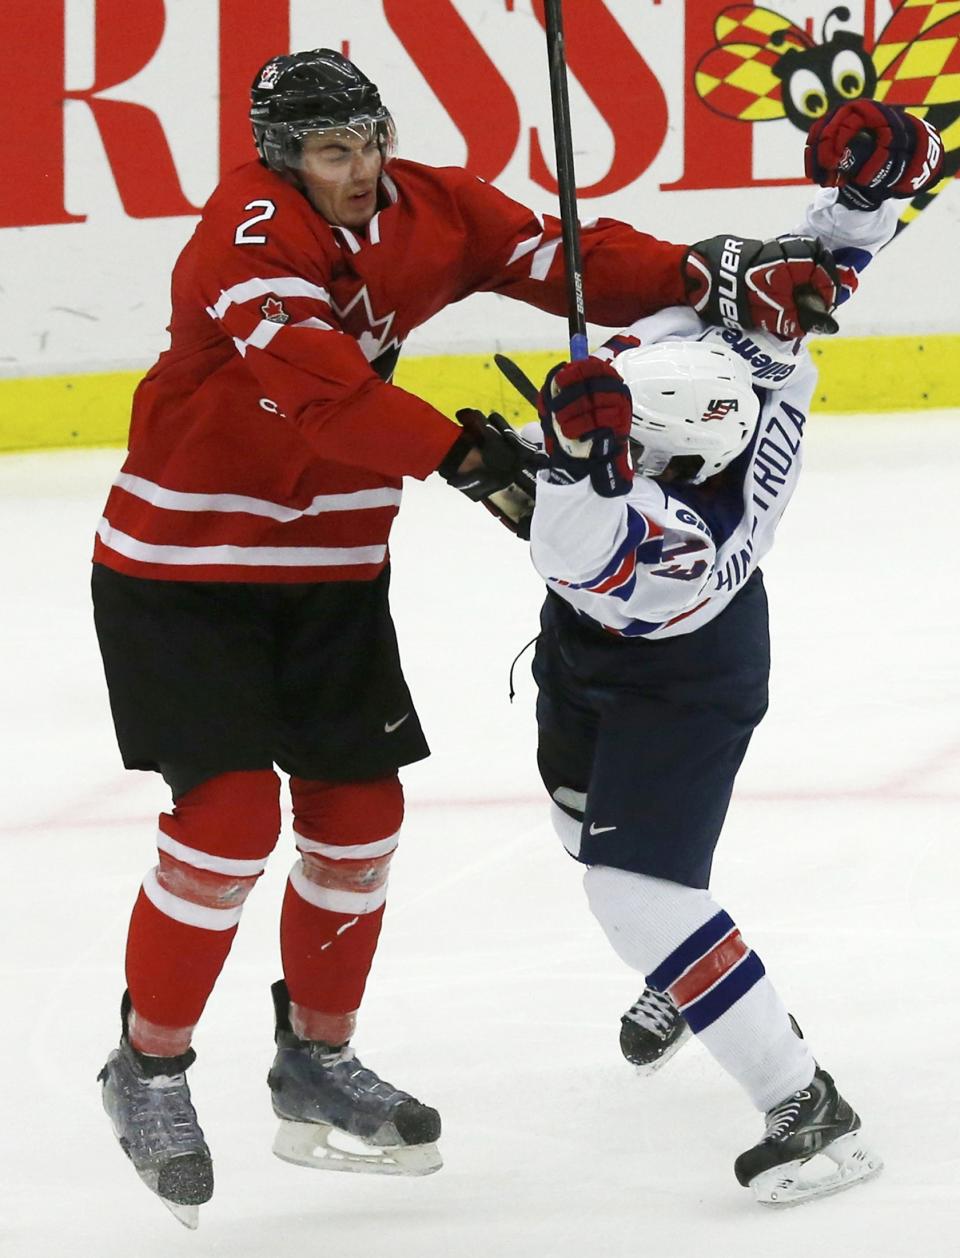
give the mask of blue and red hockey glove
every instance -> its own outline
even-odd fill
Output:
[[[924,119],[920,119],[899,108],[863,98],[837,107],[811,126],[805,146],[805,167],[807,175],[814,183],[827,187],[839,187],[839,201],[850,209],[874,211],[887,198],[910,198],[932,186],[942,176],[944,148],[939,132]]]
[[[614,368],[593,356],[582,360],[560,364],[551,370],[538,397],[538,408],[553,480],[570,483],[589,477],[594,491],[605,498],[626,494],[632,486],[634,475],[629,449],[632,414],[632,402],[629,389]]]

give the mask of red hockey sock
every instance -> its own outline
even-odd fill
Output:
[[[244,902],[263,869],[280,833],[279,780],[271,769],[220,774],[181,796],[171,814],[161,814],[158,838],[159,864],[147,874],[133,911],[127,939],[126,974],[132,1007],[127,1029],[132,1044],[143,1053],[168,1056],[184,1052],[231,947]]]
[[[336,784],[290,779],[298,847],[301,854],[288,879],[281,920],[281,947],[284,973],[291,1000],[291,1026],[303,1038],[341,1044],[351,1037],[381,928],[389,862],[396,846],[403,815],[403,793],[396,776],[365,783]]]

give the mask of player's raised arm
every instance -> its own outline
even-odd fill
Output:
[[[821,188],[808,209],[801,230],[815,234],[832,253],[841,274],[840,304],[850,296],[862,271],[897,231],[901,206],[897,203],[933,186],[941,176],[944,150],[940,134],[929,122],[907,113],[904,109],[867,100],[859,100],[838,106],[810,129],[805,148],[805,167],[808,177]]]
[[[766,242],[744,240],[734,235],[721,235],[694,245],[684,263],[690,286],[687,299],[705,321],[730,327],[759,328],[786,340],[808,332],[832,334],[838,327],[831,313],[855,291],[858,275],[896,232],[899,212],[894,200],[910,198],[934,185],[942,173],[944,146],[936,127],[902,109],[864,99],[840,105],[811,127],[804,152],[807,177],[826,190],[817,195],[798,231]]]

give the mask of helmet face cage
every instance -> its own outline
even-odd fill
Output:
[[[612,362],[630,388],[633,404],[631,447],[636,472],[651,478],[663,474],[675,459],[673,471],[688,483],[699,484],[726,468],[750,444],[759,416],[759,402],[747,364],[726,349],[697,342],[673,341],[626,351]]]
[[[376,142],[384,165],[396,154],[397,144],[396,129],[392,117],[385,108],[375,116],[358,117],[346,123],[324,120],[288,122],[265,126],[254,125],[254,134],[260,156],[270,168],[279,171],[290,169],[299,171],[304,165],[304,141],[310,136],[324,136],[332,139],[341,138],[349,144],[359,142],[363,147],[372,141]]]
[[[365,144],[375,138],[384,164],[396,154],[396,129],[391,115],[381,101],[377,87],[345,57],[332,49],[318,49],[275,57],[257,72],[251,90],[251,120],[255,142],[261,160],[274,171],[303,168],[303,141],[308,135],[338,132],[352,143],[357,140]]]

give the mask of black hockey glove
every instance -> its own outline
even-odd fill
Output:
[[[572,483],[589,476],[593,490],[602,497],[619,496],[629,492],[635,474],[629,455],[629,440],[632,418],[632,402],[629,389],[615,369],[597,358],[589,357],[583,360],[559,364],[549,372],[538,398],[538,408],[551,470],[551,479]]]
[[[477,409],[467,408],[456,412],[464,430],[437,470],[446,482],[474,501],[480,502],[514,534],[528,541],[536,491],[536,472],[548,465],[545,455],[522,437],[501,415],[494,413],[487,415]],[[482,460],[481,466],[465,474],[457,471],[470,450],[478,450]]]
[[[937,182],[943,171],[944,149],[941,135],[931,124],[908,113],[903,109],[866,99],[858,99],[838,106],[810,128],[805,147],[805,167],[808,178],[819,185],[839,187],[838,201],[849,208],[872,212],[887,198],[911,198]]]
[[[834,334],[839,328],[831,313],[837,303],[840,278],[832,254],[814,237],[786,235],[767,242],[730,235],[720,235],[698,243],[687,251],[683,263],[688,302],[706,322],[734,329],[760,329],[786,341],[793,340],[807,332]]]

